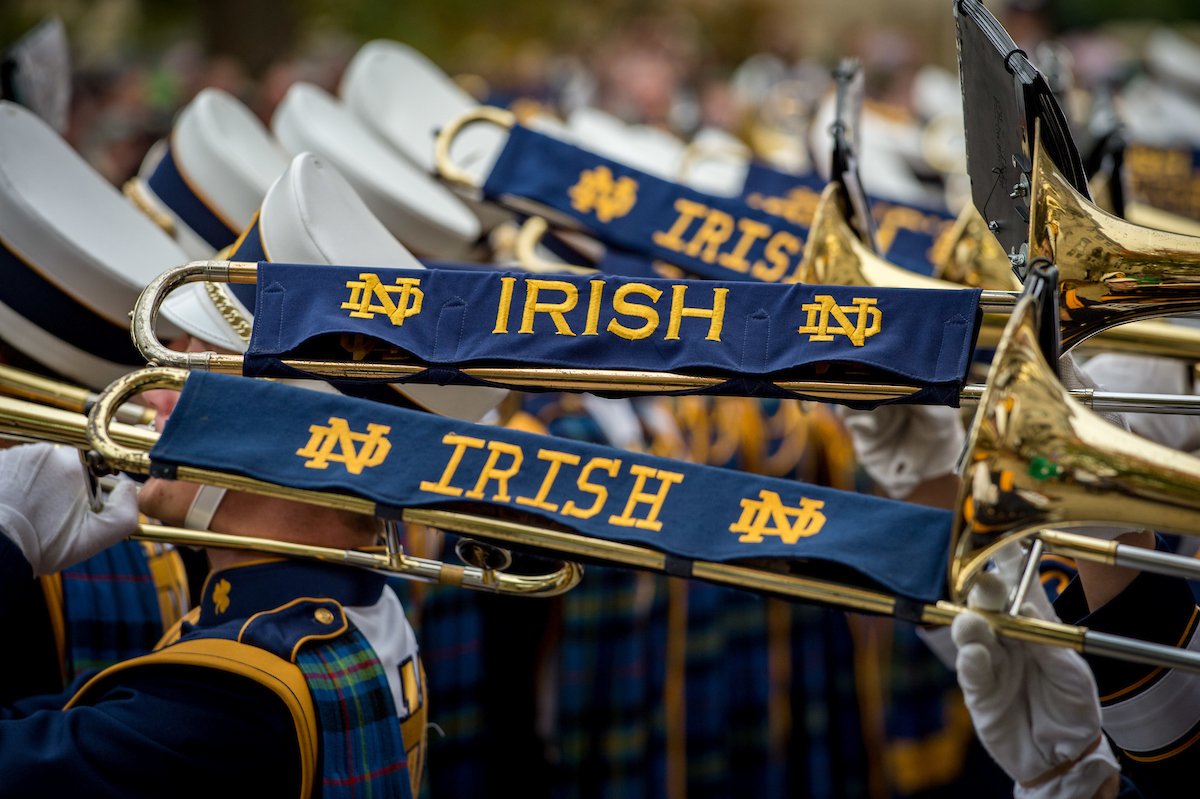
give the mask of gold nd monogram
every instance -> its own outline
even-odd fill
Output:
[[[608,166],[600,166],[594,169],[582,171],[577,183],[568,189],[572,208],[583,213],[594,212],[599,221],[608,222],[627,215],[635,206],[638,184],[633,178],[626,176],[616,179]]]
[[[311,436],[306,446],[296,451],[296,455],[308,458],[303,467],[313,469],[326,469],[331,462],[342,463],[350,474],[361,474],[364,468],[377,466],[384,461],[390,450],[390,441],[385,437],[390,431],[390,425],[368,424],[366,433],[351,432],[346,418],[332,417],[328,420],[328,426],[314,425],[309,426]]]
[[[767,535],[779,537],[785,544],[794,545],[802,538],[813,536],[820,532],[826,521],[825,515],[819,511],[826,503],[801,497],[799,507],[788,507],[783,504],[779,495],[771,490],[759,489],[759,500],[745,498],[741,500],[742,513],[738,521],[728,528],[731,533],[740,533],[739,542],[752,543],[762,543]]]
[[[813,303],[803,304],[801,309],[808,313],[806,324],[798,328],[798,332],[811,334],[808,341],[833,341],[835,334],[846,335],[856,347],[863,346],[865,339],[880,332],[882,327],[882,311],[875,306],[877,298],[854,298],[850,306],[839,306],[831,295],[816,295]],[[857,312],[856,321],[852,324],[846,314]],[[838,327],[830,327],[830,316]]]
[[[424,292],[419,288],[420,278],[397,278],[394,285],[384,285],[375,273],[361,273],[358,280],[347,281],[346,287],[352,291],[349,301],[341,303],[340,308],[352,311],[349,316],[353,318],[373,319],[376,313],[385,314],[394,326],[401,326],[406,318],[420,314]]]

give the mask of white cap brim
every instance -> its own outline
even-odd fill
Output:
[[[451,258],[463,255],[478,239],[481,232],[479,221],[471,211],[447,189],[378,138],[350,111],[330,95],[312,84],[297,83],[291,88],[272,118],[272,129],[285,147],[294,154],[310,150],[328,159],[351,184],[373,213],[395,237],[416,251],[437,257]]]

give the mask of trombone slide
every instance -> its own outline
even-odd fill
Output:
[[[157,277],[138,298],[131,324],[136,345],[150,363],[164,367],[242,375],[243,356],[213,352],[175,352],[161,343],[153,331],[160,304],[169,293],[185,283],[202,281],[240,283],[257,282],[257,264],[247,262],[197,261],[170,270]],[[465,376],[516,388],[551,388],[569,391],[614,391],[649,394],[704,390],[728,382],[724,377],[656,371],[519,367],[466,367],[461,370]],[[774,385],[793,393],[834,402],[902,399],[923,390],[917,386],[900,383],[869,383],[823,380],[779,380]],[[281,363],[314,376],[330,379],[400,380],[427,370],[426,365],[410,363],[288,359]],[[1082,403],[1100,410],[1200,414],[1200,396],[1161,396],[1080,390],[1075,395]],[[1013,309],[1019,295],[1001,291],[983,291],[979,305],[986,314]],[[960,396],[960,401],[973,402],[983,395],[983,386],[967,385]]]

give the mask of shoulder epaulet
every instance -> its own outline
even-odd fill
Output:
[[[254,614],[242,624],[236,635],[236,641],[264,649],[294,664],[297,653],[302,645],[316,641],[332,639],[347,631],[349,624],[341,604],[335,600],[327,598],[297,598],[275,609]]]

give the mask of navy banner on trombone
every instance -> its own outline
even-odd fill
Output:
[[[663,259],[703,278],[773,282],[797,282],[807,229],[749,207],[737,199],[714,197],[644,173],[562,141],[517,125],[510,130],[508,139],[482,189],[485,196],[496,199],[516,196],[570,217],[601,240],[652,259]]]
[[[458,421],[333,394],[231,376],[193,372],[151,456],[155,475],[171,477],[178,466],[217,470],[297,488],[346,493],[376,502],[382,515],[391,515],[406,507],[461,506],[502,516],[532,516],[590,537],[647,546],[671,555],[671,572],[689,575],[688,561],[736,562],[748,558],[808,559],[837,565],[904,597],[931,603],[941,596],[951,520],[950,512],[780,479],[691,464],[571,440]]]
[[[911,271],[928,275],[933,273],[935,262],[944,260],[955,218],[945,207],[926,206],[869,195],[867,199],[876,228],[876,236],[880,254],[888,261]],[[782,218],[805,228],[809,227],[826,182],[814,174],[795,175],[782,172],[755,162],[750,168],[742,192],[742,201],[751,207]]]
[[[907,401],[954,405],[967,374],[979,319],[977,290],[946,291],[741,282],[490,272],[447,269],[418,270],[262,263],[258,267],[256,319],[243,371],[252,376],[297,374],[280,362],[289,359],[416,363],[432,368],[408,379],[418,382],[479,382],[454,371],[473,366],[537,367],[667,372],[727,378],[713,393],[784,395],[771,381],[820,379],[902,383],[922,389]]]
[[[648,261],[659,260],[676,265],[694,276],[722,280],[750,280],[774,283],[797,282],[813,211],[820,194],[820,179],[774,173],[775,180],[764,180],[765,168],[752,169],[742,198],[717,197],[644,173],[576,146],[517,125],[511,129],[508,140],[482,188],[484,195],[502,202],[516,197],[574,221],[603,242]],[[938,238],[949,229],[954,219],[947,212],[872,198],[872,214],[877,218],[882,255],[899,266],[929,275]]]

